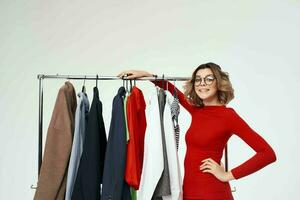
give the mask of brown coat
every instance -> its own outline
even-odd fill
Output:
[[[68,166],[71,150],[72,142],[74,131],[75,112],[77,103],[75,91],[73,85],[67,81],[59,90],[52,116],[48,129],[46,142],[45,146],[44,155],[36,191],[34,198],[34,200],[62,200],[65,198],[66,184]]]

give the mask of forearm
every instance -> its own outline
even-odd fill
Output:
[[[234,175],[235,178],[238,179],[253,173],[263,168],[269,164],[276,161],[276,156],[273,150],[274,149],[268,149],[268,150],[256,153],[253,157],[249,159],[242,164],[238,166],[231,170]]]

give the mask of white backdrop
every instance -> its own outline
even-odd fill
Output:
[[[0,0],[0,81],[2,113],[0,119],[1,136],[0,143],[0,199],[33,199],[34,191],[30,189],[30,184],[37,184],[37,162],[38,88],[37,73],[52,74],[115,75],[124,69],[143,69],[151,72],[168,76],[190,76],[192,72],[199,64],[211,61],[221,65],[222,69],[229,72],[235,91],[236,98],[228,105],[234,108],[247,123],[267,140],[277,153],[277,161],[258,172],[230,183],[238,189],[234,194],[235,198],[241,200],[266,199],[270,200],[297,199],[300,178],[299,171],[299,159],[297,147],[300,126],[296,116],[300,112],[299,99],[299,67],[300,1],[294,0],[208,1],[202,0],[174,1],[136,1],[103,1],[55,0],[49,1],[27,0]],[[109,130],[112,99],[122,81],[99,81],[100,97],[103,102],[106,130]],[[238,137],[232,137],[229,146],[229,160],[230,168],[237,166],[255,153]],[[46,132],[58,89],[65,80],[45,80],[44,134]],[[92,99],[92,88],[96,82],[86,82],[89,98]],[[147,82],[139,82],[138,86],[147,94],[147,88],[152,84]],[[73,81],[77,91],[81,89],[82,81]]]

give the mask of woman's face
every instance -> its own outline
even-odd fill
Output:
[[[204,101],[210,101],[215,100],[216,97],[217,99],[217,81],[211,69],[209,68],[204,68],[206,69],[201,69],[197,71],[194,84],[194,88],[197,95]]]

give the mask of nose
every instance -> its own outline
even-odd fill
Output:
[[[207,85],[206,84],[204,80],[205,79],[201,79],[200,85],[203,86]]]

